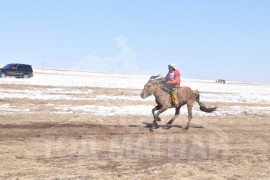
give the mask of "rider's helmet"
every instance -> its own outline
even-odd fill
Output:
[[[176,65],[174,64],[169,64],[168,67],[171,68],[176,69]]]

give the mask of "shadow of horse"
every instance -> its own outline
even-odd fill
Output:
[[[180,125],[170,125],[164,124],[166,125],[160,125],[156,126],[152,123],[148,123],[144,122],[142,123],[143,125],[143,127],[149,129],[150,132],[154,132],[155,129],[161,129],[168,130],[172,128],[176,128],[185,129]],[[199,125],[190,125],[190,127],[197,128],[204,128],[203,126]]]

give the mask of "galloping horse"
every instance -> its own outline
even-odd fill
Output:
[[[207,108],[204,104],[200,102],[200,95],[198,91],[197,90],[193,91],[191,88],[187,87],[180,87],[177,92],[179,105],[178,107],[175,107],[172,102],[171,97],[171,91],[169,87],[168,89],[169,84],[167,83],[163,83],[162,80],[164,78],[157,78],[160,76],[152,76],[144,86],[144,88],[141,93],[141,97],[144,99],[149,96],[154,95],[157,105],[152,110],[152,112],[154,119],[153,123],[156,128],[158,126],[156,121],[160,121],[159,115],[165,111],[169,108],[173,108],[174,107],[176,109],[174,117],[167,123],[167,126],[171,126],[171,125],[175,119],[179,116],[180,110],[180,109],[183,105],[187,104],[188,114],[188,121],[187,125],[185,129],[188,130],[189,128],[192,117],[192,109],[195,102],[199,103],[200,109],[200,110],[206,112],[206,113],[210,113],[216,110],[217,108],[218,107],[211,108]],[[154,112],[158,110],[157,114]]]

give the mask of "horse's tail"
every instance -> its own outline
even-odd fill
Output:
[[[200,101],[200,94],[198,90],[195,90],[194,92],[196,96],[196,101],[199,105],[200,106],[200,110],[207,113],[210,113],[216,110],[217,108],[218,107],[208,108]]]

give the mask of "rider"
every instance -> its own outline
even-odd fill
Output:
[[[180,71],[176,69],[176,65],[174,64],[169,64],[168,67],[169,71],[164,80],[165,82],[169,82],[169,84],[173,86],[171,97],[173,104],[177,107],[179,106],[178,101],[177,89],[180,87]]]

